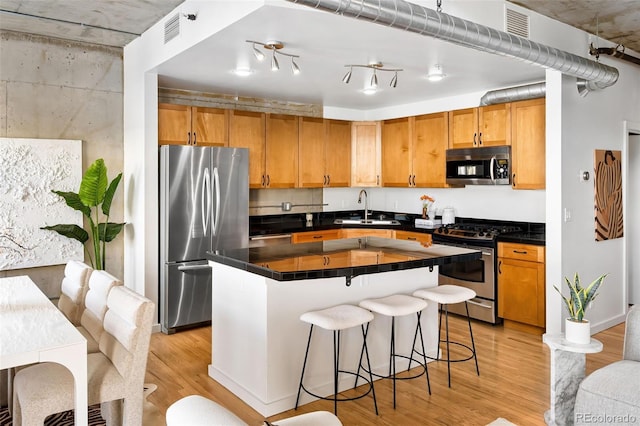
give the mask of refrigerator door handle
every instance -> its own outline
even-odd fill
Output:
[[[204,235],[207,235],[211,208],[210,183],[210,178],[209,169],[205,168],[203,172],[202,200],[201,210],[202,220],[204,231]]]
[[[193,265],[189,266],[179,266],[178,269],[180,271],[185,271],[204,270],[210,270],[211,268],[211,266],[207,265]]]
[[[217,227],[219,222],[220,206],[220,181],[217,167],[214,167],[213,172],[213,182],[215,193],[216,201],[215,214],[212,219],[212,232],[214,236],[217,234]]]

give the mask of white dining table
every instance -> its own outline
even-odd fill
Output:
[[[54,362],[65,366],[73,374],[75,387],[75,425],[88,425],[87,364],[87,341],[76,328],[36,285],[28,276],[15,276],[17,277],[0,278],[0,369],[4,369],[41,362]]]

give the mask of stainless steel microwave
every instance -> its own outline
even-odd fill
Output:
[[[511,146],[497,146],[495,147],[485,147],[462,149],[450,149],[446,151],[446,183],[454,185],[509,185],[511,182],[511,161],[510,157],[511,151]]]

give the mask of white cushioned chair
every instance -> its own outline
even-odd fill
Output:
[[[190,395],[175,402],[167,409],[166,416],[166,426],[249,426],[244,421],[227,409],[213,401],[198,395]],[[271,423],[265,423],[274,426],[342,426],[340,420],[332,413],[325,411],[316,411],[288,418],[275,421]]]
[[[593,372],[582,381],[577,392],[574,413],[576,425],[584,425],[597,423],[624,424],[634,424],[640,421],[640,306],[635,306],[628,312],[626,321],[623,354],[623,359],[601,368]]]
[[[64,275],[61,286],[61,294],[58,301],[58,307],[70,321],[76,326],[80,326],[80,319],[84,309],[84,302],[88,287],[89,279],[93,269],[84,263],[76,260],[71,260],[65,265]]]
[[[100,352],[88,354],[88,405],[102,403],[102,414],[107,420],[107,424],[141,425],[143,412],[143,389],[154,311],[154,303],[124,286],[115,286],[110,291],[107,304],[108,309],[104,317],[104,331],[100,338],[99,346]],[[65,367],[55,363],[41,363],[26,368],[16,373],[14,384],[14,424],[32,425],[41,424],[49,414],[74,409],[74,384],[72,375]]]
[[[99,352],[99,344],[100,338],[103,332],[103,323],[104,317],[107,311],[107,300],[110,290],[116,286],[122,286],[122,281],[107,272],[103,270],[94,270],[90,277],[84,303],[85,308],[80,318],[80,324],[77,328],[87,341],[87,353],[95,353]]]

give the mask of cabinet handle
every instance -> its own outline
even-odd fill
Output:
[[[499,274],[503,273],[501,271],[501,267],[502,261],[500,260],[498,264],[498,272]]]
[[[379,185],[380,183],[380,177],[378,174],[376,177],[376,185]]]
[[[266,186],[269,187],[270,185],[270,175],[267,175],[266,178]]]
[[[262,175],[261,183],[261,187],[262,185],[264,188],[265,184],[265,175]]]
[[[477,133],[474,133],[473,140],[473,146],[477,146],[477,141],[476,136],[477,138]]]
[[[188,132],[188,145],[192,144],[191,143],[191,132]]]
[[[415,241],[417,239],[414,237],[407,237],[407,240]]]
[[[412,182],[412,183],[414,187],[416,186],[415,179],[415,175],[413,175]]]
[[[410,188],[412,184],[411,181],[411,175],[409,175],[408,178],[408,184]]]
[[[521,254],[527,254],[527,253],[526,249],[525,251],[513,250],[514,253]]]
[[[330,184],[330,175],[327,175],[327,186],[331,185]]]
[[[482,145],[482,132],[480,132],[479,135],[478,140],[478,144],[481,145]]]
[[[193,141],[193,145],[197,145],[197,136],[196,132],[193,132],[193,137],[194,137]]]
[[[316,239],[320,239],[324,237],[321,235],[314,235],[313,238]]]
[[[512,185],[515,189],[516,185],[516,174],[514,173],[512,177]]]

